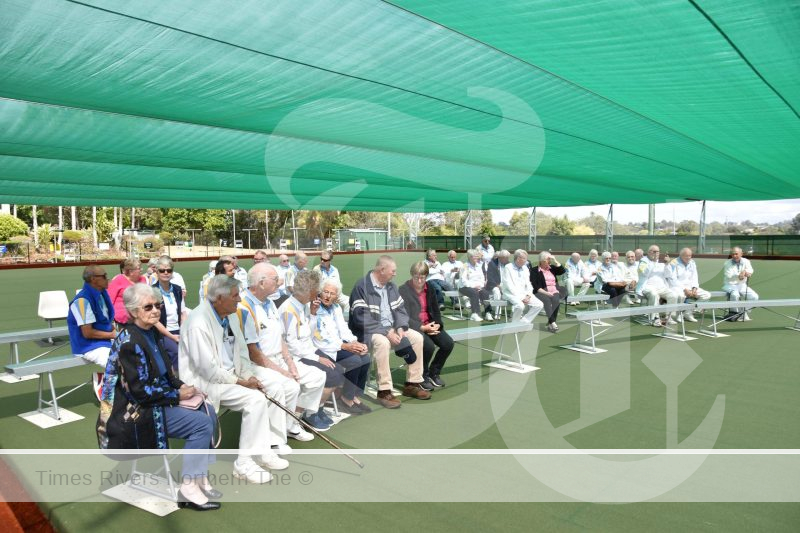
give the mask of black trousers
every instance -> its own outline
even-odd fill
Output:
[[[615,309],[619,306],[622,299],[626,293],[626,289],[624,287],[620,288],[611,286],[605,282],[601,287],[601,292],[610,296],[610,301]]]
[[[566,288],[559,286],[557,288],[559,292],[555,294],[541,294],[538,290],[535,295],[543,304],[545,312],[548,318],[548,324],[555,322],[557,318],[558,312],[562,298],[565,298],[567,294]]]
[[[483,289],[477,290],[470,287],[463,287],[459,289],[459,293],[469,298],[472,312],[480,314],[480,301],[491,299],[491,293]],[[485,312],[492,312],[491,306],[487,305],[486,306]]]
[[[423,377],[426,378],[431,375],[438,376],[446,362],[454,347],[454,342],[447,332],[441,331],[436,335],[430,335],[420,332],[423,338]]]

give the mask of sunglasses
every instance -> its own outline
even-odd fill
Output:
[[[92,275],[92,277],[96,277],[107,278],[107,273],[101,273],[103,274],[98,274]]]
[[[333,259],[322,259],[319,261],[324,262],[329,262]]]
[[[156,270],[160,273],[172,273],[173,271],[173,269],[158,269]]]
[[[159,310],[163,307],[163,303],[151,303],[145,305],[141,307],[142,310],[146,312],[151,312],[154,308]]]

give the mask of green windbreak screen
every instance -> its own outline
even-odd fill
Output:
[[[0,197],[4,203],[36,204],[429,211],[695,200],[762,200],[800,197],[800,6],[796,0],[622,1],[330,1],[136,1],[3,0],[0,21]]]

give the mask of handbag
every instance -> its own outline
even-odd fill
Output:
[[[178,406],[192,410],[196,410],[204,403],[205,397],[204,393],[197,392],[192,397],[179,401]]]

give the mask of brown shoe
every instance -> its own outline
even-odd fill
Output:
[[[377,395],[377,399],[380,404],[384,407],[388,409],[393,409],[401,407],[401,402],[392,395],[391,391],[378,391]]]
[[[402,393],[404,397],[405,396],[422,400],[427,400],[431,398],[431,393],[421,387],[419,383],[414,383],[406,382]]]

